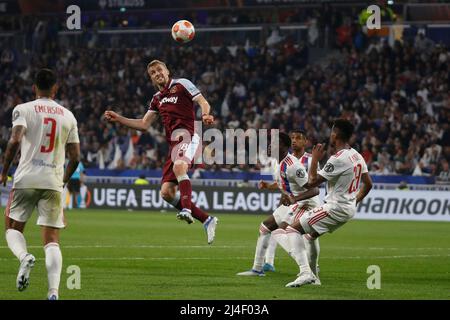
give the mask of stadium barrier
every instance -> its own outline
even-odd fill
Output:
[[[412,191],[390,190],[372,190],[360,205],[354,219],[377,220],[400,220],[423,221],[450,221],[450,193],[446,191]],[[201,208],[212,213],[242,213],[268,215],[279,205],[281,194],[277,192],[259,190],[255,188],[243,187],[193,186],[193,201]],[[163,200],[160,194],[158,185],[150,185],[144,186],[117,184],[87,184],[82,191],[82,198],[80,202],[87,208],[111,209],[146,210],[168,210],[173,208]],[[321,189],[321,200],[323,201],[325,190]]]

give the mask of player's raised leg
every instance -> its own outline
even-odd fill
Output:
[[[16,281],[16,286],[19,291],[25,290],[29,285],[30,273],[35,263],[35,257],[28,252],[25,238],[23,234],[26,222],[31,215],[34,207],[33,190],[16,190],[12,189],[5,212],[5,235],[8,246],[12,253],[16,256],[20,263]]]
[[[212,244],[214,240],[215,236],[215,231],[218,220],[216,217],[210,216],[191,202],[191,212],[184,210],[181,203],[181,199],[180,192],[177,192],[177,185],[173,182],[165,181],[167,182],[163,182],[161,189],[161,194],[164,200],[180,211],[177,215],[177,218],[185,221],[189,224],[194,222],[194,218],[198,220],[203,223],[204,228],[207,234],[207,238],[208,244]]]
[[[6,238],[7,243],[9,248],[12,252],[18,259],[20,263],[18,274],[16,280],[16,285],[18,290],[21,291],[25,290],[29,285],[29,281],[31,269],[34,267],[35,262],[35,258],[32,254],[28,253],[26,242],[23,232],[24,227],[25,223],[18,222],[13,220],[6,217],[7,221]]]

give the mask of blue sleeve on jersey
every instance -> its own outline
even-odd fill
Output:
[[[192,98],[201,93],[200,92],[200,91],[190,80],[182,78],[181,79],[177,79],[176,82],[181,84],[187,91],[191,96]]]

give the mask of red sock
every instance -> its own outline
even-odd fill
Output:
[[[199,208],[193,203],[191,203],[192,212],[192,216],[196,219],[202,222],[203,223],[208,219],[209,215]]]
[[[191,183],[189,179],[186,179],[179,182],[180,198],[181,209],[187,209],[191,210],[191,206],[192,188]]]
[[[191,202],[191,204],[192,216],[196,219],[203,223],[208,219],[209,215],[205,212],[196,206],[195,204]],[[181,201],[178,201],[178,202],[174,207],[180,211],[182,210],[182,208]]]

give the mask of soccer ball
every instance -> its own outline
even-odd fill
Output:
[[[190,22],[186,20],[178,20],[172,27],[172,36],[174,40],[180,43],[186,43],[190,41],[194,38],[195,34],[195,30],[193,24]]]

